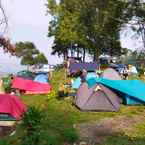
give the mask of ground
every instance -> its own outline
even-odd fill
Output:
[[[64,72],[65,71],[61,69],[56,71],[53,75],[53,79],[51,81],[54,90],[51,94],[47,95],[22,96],[23,101],[29,106],[34,106],[40,109],[45,112],[45,116],[42,123],[42,130],[49,139],[49,143],[46,145],[73,145],[71,144],[78,145],[98,145],[96,144],[105,145],[145,145],[145,122],[144,124],[145,116],[145,106],[141,105],[135,106],[126,106],[122,105],[120,110],[117,112],[83,112],[76,108],[73,104],[73,97],[67,97],[63,99],[57,98],[57,93],[59,86],[68,81],[68,78],[65,78]],[[18,126],[15,135],[8,137],[4,138],[0,143],[0,144],[13,145],[21,145],[21,141],[23,136],[25,132],[23,130],[19,124]],[[9,144],[4,143],[6,139]],[[33,144],[28,144],[31,145]]]

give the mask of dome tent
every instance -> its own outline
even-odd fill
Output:
[[[121,80],[121,77],[118,72],[111,68],[106,69],[102,74],[101,77],[102,78],[113,80]]]
[[[76,99],[75,97],[75,102],[76,106],[82,110],[87,111],[115,111],[115,112],[119,110],[120,106],[120,100],[118,96],[113,92],[109,89],[103,85],[99,84],[96,84],[94,87],[88,88],[88,84],[84,82],[84,84],[83,82],[77,92]]]

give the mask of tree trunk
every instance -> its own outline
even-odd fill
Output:
[[[95,48],[94,54],[93,61],[98,61],[99,60],[99,56],[100,54],[99,49],[96,50]]]
[[[77,56],[79,59],[79,48],[77,48]]]
[[[66,50],[63,54],[64,60],[67,60],[68,56],[68,51]]]
[[[86,52],[85,48],[83,48],[83,62],[85,62],[85,58]]]
[[[98,60],[97,59],[96,53],[94,53],[93,60],[94,61]]]

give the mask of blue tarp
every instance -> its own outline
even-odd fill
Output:
[[[47,74],[39,74],[35,77],[34,81],[44,83],[48,83],[48,78]]]
[[[111,89],[112,89],[120,94],[121,94],[121,95],[125,101],[126,104],[145,104],[145,83],[143,81],[137,80],[116,80],[100,79],[95,79],[93,86],[94,85],[96,80],[96,83],[100,83],[110,88]]]

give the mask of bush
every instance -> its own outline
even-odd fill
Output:
[[[48,100],[54,98],[56,98],[57,94],[56,94],[55,90],[53,90],[46,96],[48,96]]]
[[[9,142],[5,140],[7,139],[0,139],[0,145],[10,145],[10,143],[7,143]]]
[[[42,111],[34,107],[29,107],[28,111],[27,112],[24,116],[22,124],[22,126],[26,128],[27,131],[34,131],[40,128],[41,121],[43,120],[44,114]]]
[[[7,77],[2,78],[3,82],[3,86],[6,93],[10,93],[11,91],[11,76],[7,76]]]
[[[64,139],[71,143],[73,143],[78,140],[78,135],[74,128],[67,128],[63,130],[62,133],[64,137]]]
[[[25,145],[39,145],[41,136],[40,137],[41,125],[44,115],[44,113],[40,110],[34,107],[29,107],[28,111],[27,112],[24,116],[22,124],[22,126],[26,131],[26,132],[23,138],[22,139],[22,143],[20,144]]]

